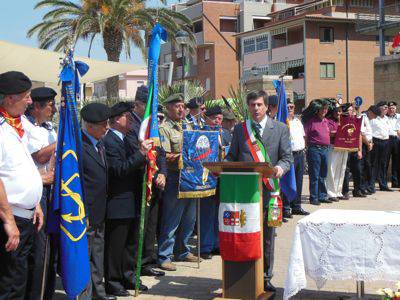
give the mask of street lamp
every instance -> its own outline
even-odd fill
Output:
[[[255,77],[259,75],[259,71],[260,71],[258,67],[254,64],[250,70],[251,74]]]
[[[189,43],[189,33],[183,30],[179,30],[175,35],[175,38],[178,45],[180,45],[181,49],[182,63],[182,72],[181,77],[183,84],[184,91],[183,89],[184,98],[186,98],[186,84],[184,80],[186,75],[185,64],[186,64],[185,51],[186,48]]]

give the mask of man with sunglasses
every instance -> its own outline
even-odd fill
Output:
[[[186,108],[189,109],[189,114],[186,115],[186,121],[188,124],[192,124],[193,126],[197,126],[201,127],[203,126],[205,122],[204,117],[204,113],[206,109],[205,106],[203,97],[195,97],[191,99],[190,99],[188,103],[186,104]]]

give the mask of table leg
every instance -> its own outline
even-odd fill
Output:
[[[357,299],[365,299],[365,290],[364,281],[357,281]]]

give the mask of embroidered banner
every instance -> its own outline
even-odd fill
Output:
[[[334,149],[340,149],[352,152],[358,151],[359,148],[360,138],[361,123],[362,119],[360,118],[345,116],[341,116],[340,123],[337,130],[334,142]]]

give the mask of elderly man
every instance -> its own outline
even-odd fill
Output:
[[[43,214],[39,203],[42,195],[43,183],[40,175],[34,163],[28,148],[28,141],[33,130],[32,125],[23,115],[28,105],[32,103],[30,95],[32,85],[30,79],[23,73],[13,71],[0,74],[0,179],[2,183],[0,187],[0,257],[1,264],[0,273],[0,299],[24,299],[25,295],[28,272],[28,264],[27,260],[32,248],[35,227],[40,230],[43,223]]]
[[[175,244],[178,252],[175,256],[175,259],[190,262],[197,262],[197,257],[192,254],[188,245],[188,241],[193,231],[196,218],[196,201],[193,199],[178,199],[179,171],[179,161],[181,157],[183,133],[182,122],[185,117],[184,99],[182,94],[174,94],[167,98],[165,102],[167,113],[167,117],[160,127],[160,137],[162,146],[166,152],[167,166],[167,180],[163,197],[163,203],[159,241],[158,261],[161,269],[169,271],[176,271],[176,266],[171,262]],[[180,230],[177,230],[180,225]]]
[[[252,92],[247,95],[247,103],[248,107],[256,133],[256,137],[263,146],[274,167],[274,174],[275,178],[281,178],[290,168],[290,166],[293,162],[289,138],[289,130],[286,125],[271,118],[267,113],[268,98],[266,93],[262,90],[257,92]],[[264,287],[266,291],[276,292],[276,290],[271,281],[273,274],[274,249],[275,231],[275,227],[268,227],[267,218],[264,218],[264,272],[265,276]],[[227,158],[230,161],[256,161],[252,155],[254,149],[250,149],[246,140],[246,135],[242,124],[235,125],[231,146]],[[263,185],[263,204],[265,213],[267,214],[268,208],[268,201],[271,192]]]
[[[188,103],[186,104],[186,108],[189,109],[189,113],[186,117],[186,122],[194,126],[198,126],[202,127],[203,126],[205,121],[203,116],[205,109],[204,98],[202,97],[195,97],[191,99],[190,99]]]

